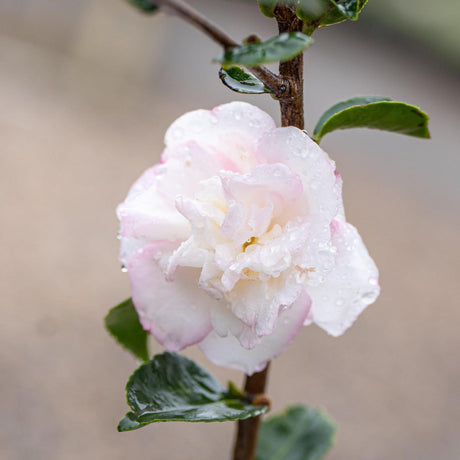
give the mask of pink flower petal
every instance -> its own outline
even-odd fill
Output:
[[[152,244],[138,251],[126,264],[131,284],[133,302],[137,310],[143,327],[154,335],[156,339],[169,350],[176,351],[193,344],[200,342],[212,329],[209,310],[216,306],[216,301],[208,296],[205,292],[197,288],[199,270],[190,268],[183,268],[176,270],[174,282],[167,282],[157,260],[162,256],[161,252],[164,247],[160,244]]]
[[[223,311],[224,323],[228,328],[227,332],[214,330],[198,345],[204,354],[213,362],[218,365],[225,366],[243,371],[249,375],[262,370],[269,361],[284,351],[293,340],[300,330],[309,310],[311,302],[306,292],[302,291],[292,305],[281,313],[272,334],[262,337],[257,345],[250,349],[242,347],[239,339],[232,333],[239,330],[241,335],[244,332],[252,334],[242,323],[238,324],[234,317]]]

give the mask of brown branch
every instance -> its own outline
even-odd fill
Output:
[[[260,416],[244,420],[238,422],[238,427],[234,450],[234,455],[233,460],[254,460],[256,451],[257,439],[260,422]],[[263,371],[256,373],[251,376],[246,376],[245,391],[248,396],[264,393],[267,380],[269,364],[269,362]]]
[[[226,50],[238,46],[238,43],[229,37],[204,16],[182,0],[156,0],[156,3],[167,13],[177,16],[200,30],[214,41],[220,45]],[[264,83],[265,86],[273,93],[275,97],[280,98],[288,97],[290,87],[289,82],[274,73],[267,68],[262,66],[248,67],[251,72]]]
[[[238,43],[237,43],[220,30],[204,16],[188,4],[181,0],[156,0],[156,3],[161,6],[162,10],[178,17],[189,23],[200,30],[226,49],[238,46]]]
[[[289,61],[280,63],[279,68],[280,76],[289,82],[289,96],[280,99],[281,119],[282,126],[294,126],[300,129],[304,129],[303,83],[303,53],[301,53]],[[301,31],[303,24],[301,20],[296,16],[295,12],[291,7],[283,6],[278,6],[275,10],[276,19],[278,23],[279,33]]]

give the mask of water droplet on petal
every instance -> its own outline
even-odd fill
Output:
[[[367,292],[363,294],[362,293],[361,299],[363,302],[370,303],[374,302],[376,298],[376,293],[372,292]]]
[[[121,266],[121,271],[124,273],[128,272],[128,270],[126,266],[124,265]]]

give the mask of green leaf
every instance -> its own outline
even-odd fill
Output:
[[[311,38],[300,32],[289,32],[275,36],[264,42],[244,44],[227,50],[222,57],[215,59],[215,62],[220,62],[224,66],[237,65],[254,66],[279,61],[283,62],[291,59],[300,53],[314,41]]]
[[[147,342],[148,334],[142,327],[139,321],[138,315],[130,298],[117,306],[111,309],[105,318],[105,326],[112,336],[125,348],[143,361],[149,361],[149,355]]]
[[[159,8],[154,0],[127,0],[128,2],[139,9],[143,12],[148,14],[152,14],[156,12]]]
[[[258,3],[260,11],[266,16],[272,18],[275,16],[274,12],[276,5],[277,7],[278,0],[258,0]]]
[[[319,19],[326,14],[329,9],[331,9],[331,4],[329,0],[301,0],[296,8],[296,15],[301,19],[308,22],[315,21]]]
[[[239,93],[254,94],[262,94],[270,91],[262,82],[249,72],[246,72],[241,68],[237,66],[232,66],[227,68],[221,68],[219,72],[219,76],[223,84],[232,90]]]
[[[241,420],[260,415],[266,411],[269,407],[252,405],[237,396],[238,392],[233,387],[231,392],[225,390],[221,384],[205,370],[192,361],[176,353],[166,352],[160,355],[156,355],[152,360],[138,368],[130,378],[126,386],[128,403],[132,410],[121,421],[118,426],[118,431],[127,431],[136,429],[151,423],[163,421],[208,422]]]
[[[339,103],[333,106],[325,112],[320,118],[314,130],[313,138],[318,141],[326,134],[337,129],[362,128],[367,128],[383,130],[423,138],[429,138],[430,134],[428,128],[428,116],[417,107],[401,102],[393,101],[389,98],[381,97],[368,96],[366,97],[356,97]]]
[[[360,12],[364,7],[368,0],[329,0],[333,6],[328,13],[323,16],[320,21],[320,26],[324,26],[338,23],[348,19],[351,20],[357,20]]]
[[[302,406],[294,406],[286,409],[284,413],[273,416],[261,424],[256,454],[256,460],[320,460],[332,445],[334,440],[335,426],[324,414],[317,410]]]

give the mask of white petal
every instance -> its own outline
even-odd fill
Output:
[[[304,192],[307,202],[307,208],[302,213],[319,214],[331,220],[336,216],[341,200],[336,187],[335,164],[321,148],[302,131],[294,127],[287,127],[283,128],[277,128],[262,138],[258,147],[258,157],[260,162],[277,163],[283,163],[302,178]]]
[[[299,294],[302,289],[300,285],[296,282],[294,272],[287,271],[277,278],[269,278],[265,281],[251,280],[240,280],[231,291],[226,294],[226,298],[230,305],[230,309],[236,317],[253,330],[257,337],[261,337],[272,333],[282,309],[292,304]],[[247,347],[252,347],[255,342],[246,342],[242,344]]]
[[[334,220],[331,225],[332,231],[332,243],[337,250],[335,266],[320,286],[306,288],[312,300],[312,305],[307,322],[314,322],[333,336],[339,336],[353,323],[358,316],[367,306],[375,301],[380,291],[378,283],[378,271],[373,261],[370,257],[356,229],[350,224]]]
[[[209,151],[215,151],[217,155],[225,155],[229,163],[224,169],[229,170],[240,170],[245,171],[256,163],[254,154],[257,142],[264,134],[275,128],[275,123],[270,116],[253,105],[242,102],[233,102],[216,107],[212,111],[204,110],[198,110],[187,113],[175,121],[166,132],[165,143],[169,149],[173,150],[177,146],[192,140],[196,142]]]
[[[246,326],[234,318],[227,312],[223,311],[223,328],[228,327],[228,331],[223,331],[216,328],[199,344],[200,348],[209,359],[216,364],[229,367],[243,371],[249,375],[262,370],[271,359],[283,352],[288,345],[292,342],[302,326],[310,307],[311,302],[307,294],[303,291],[291,306],[282,312],[277,322],[273,333],[262,338],[258,344],[251,349],[247,349],[241,346],[240,342],[233,333],[252,333]],[[225,336],[219,335],[219,332]]]
[[[131,284],[133,302],[139,314],[140,320],[144,328],[152,333],[158,341],[164,345],[168,350],[176,351],[201,341],[212,329],[209,310],[216,305],[216,301],[212,299],[198,286],[199,270],[191,268],[180,268],[176,270],[174,282],[167,282],[157,260],[161,256],[162,244],[152,244],[138,251],[126,264]]]

